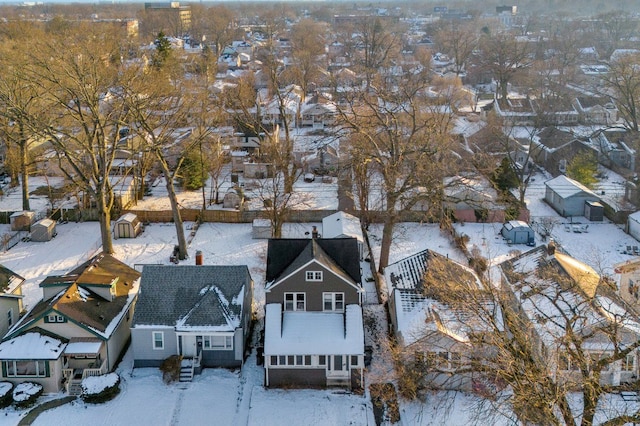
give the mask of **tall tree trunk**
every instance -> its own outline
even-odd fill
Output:
[[[110,223],[111,215],[110,210],[107,204],[104,191],[100,191],[96,194],[97,198],[97,207],[99,211],[99,221],[101,233],[102,247],[104,253],[109,254],[113,254],[114,252],[111,233],[111,227]]]
[[[20,158],[22,186],[22,208],[26,211],[30,210],[29,190],[28,185],[28,166],[27,164],[28,160],[27,155],[26,142],[22,141],[20,144]]]
[[[170,171],[166,161],[160,160],[163,171],[166,181],[166,187],[172,210],[172,216],[176,230],[176,234],[178,242],[178,249],[179,247],[178,258],[182,260],[186,259],[188,254],[185,234],[182,220],[173,181],[173,176]]]
[[[380,261],[379,259],[378,271],[383,274],[384,268],[389,264],[390,249],[393,237],[393,233],[396,220],[395,213],[388,209],[383,228],[383,232],[381,244]]]

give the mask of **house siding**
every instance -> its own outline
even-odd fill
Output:
[[[9,328],[17,322],[19,318],[20,312],[20,307],[19,300],[14,298],[8,297],[0,297],[0,337],[4,336],[8,332]],[[8,313],[10,310],[12,311],[13,323],[10,325],[8,321]]]
[[[266,303],[278,303],[282,304],[284,300],[284,293],[289,292],[306,292],[306,311],[323,311],[323,292],[342,292],[345,296],[345,306],[349,304],[360,304],[360,296],[357,290],[354,286],[350,285],[332,271],[323,266],[318,263],[314,262],[287,278],[266,293]],[[306,271],[323,271],[323,280],[320,282],[306,282],[305,277]]]
[[[133,316],[133,304],[129,309],[129,318],[127,321],[127,312],[123,316],[120,323],[114,331],[107,343],[108,359],[108,370],[110,371],[114,369],[122,351],[126,345],[130,338],[131,334],[130,330],[131,320]]]
[[[51,332],[59,336],[69,339],[73,337],[95,337],[97,336],[84,328],[70,321],[63,323],[45,323],[44,318],[41,318],[26,329],[21,331],[22,334],[24,331],[38,327]]]
[[[268,376],[268,387],[288,387],[292,386],[307,387],[325,387],[327,382],[325,369],[312,368],[304,369],[299,368],[293,369],[274,369],[270,368],[265,370],[265,374]]]
[[[175,331],[171,328],[143,328],[131,328],[132,343],[132,347],[134,355],[134,367],[138,367],[159,366],[163,360],[178,353],[177,344],[177,339]],[[164,349],[159,350],[153,349],[153,337],[152,333],[156,331],[160,331],[164,332]]]

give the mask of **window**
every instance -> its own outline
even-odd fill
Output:
[[[13,324],[13,310],[11,309],[10,308],[7,312],[7,320],[8,326],[12,326]]]
[[[162,332],[153,332],[153,349],[156,350],[163,350],[164,348],[164,333]]]
[[[306,310],[305,293],[284,293],[284,311],[302,311]]]
[[[353,367],[358,367],[359,365],[359,357],[356,355],[352,355],[351,358],[350,365]]]
[[[318,358],[318,365],[321,366],[326,366],[326,356],[324,355],[319,355]]]
[[[35,361],[3,361],[3,368],[6,373],[6,377],[48,377],[47,366],[47,361],[41,360]]]
[[[323,311],[335,311],[344,312],[344,293],[328,293],[324,292],[323,295]]]
[[[203,336],[203,348],[206,350],[228,350],[233,349],[233,336],[228,335],[226,336]]]
[[[312,357],[309,355],[291,355],[287,356],[282,355],[278,356],[270,356],[270,366],[312,366]]]
[[[61,315],[54,314],[50,314],[45,317],[45,323],[62,323],[66,322],[66,318]]]
[[[323,280],[323,275],[322,271],[306,271],[306,281],[319,282]]]
[[[627,354],[626,358],[623,361],[622,367],[622,371],[632,372],[635,371],[635,364],[636,356],[633,354]]]

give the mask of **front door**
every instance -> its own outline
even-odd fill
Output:
[[[333,355],[328,357],[328,363],[327,378],[340,378],[349,377],[349,374],[347,362],[348,357],[345,355]]]

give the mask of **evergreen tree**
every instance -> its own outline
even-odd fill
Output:
[[[566,172],[567,176],[577,181],[590,188],[597,182],[597,178],[595,176],[597,173],[597,161],[594,154],[587,152],[581,152],[572,159],[567,166],[567,170]]]
[[[516,188],[519,182],[518,178],[508,158],[506,156],[501,162],[494,172],[492,178],[493,182],[497,188],[501,191],[507,191],[512,188]]]
[[[152,59],[153,66],[157,68],[161,68],[166,62],[171,55],[172,51],[171,43],[164,33],[160,30],[154,43],[156,47],[156,49]]]
[[[201,159],[197,153],[193,151],[191,151],[184,156],[182,164],[181,179],[181,184],[185,190],[196,190],[201,188],[204,186],[207,177]]]

